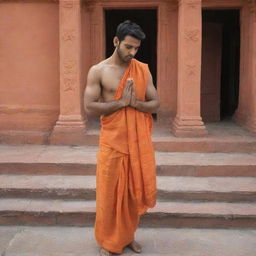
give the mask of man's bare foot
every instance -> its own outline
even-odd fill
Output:
[[[133,251],[137,253],[141,253],[142,252],[142,248],[140,244],[138,244],[135,240],[133,241],[129,244],[126,246],[128,247],[133,250]]]
[[[103,248],[101,248],[100,251],[100,256],[112,256],[112,253],[108,251]]]

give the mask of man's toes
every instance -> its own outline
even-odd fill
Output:
[[[100,256],[112,256],[112,253],[108,251],[103,248],[101,248],[100,251]]]
[[[137,253],[141,253],[142,251],[142,247],[139,245],[141,244],[139,244],[135,241],[131,242],[128,246],[130,248],[135,252]]]

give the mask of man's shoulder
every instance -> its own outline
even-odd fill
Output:
[[[102,70],[106,65],[106,60],[104,60],[100,62],[91,66],[90,70],[94,71],[92,72],[97,72]]]

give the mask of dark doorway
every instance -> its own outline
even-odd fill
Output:
[[[114,9],[109,10],[109,9],[105,11],[105,26],[106,36],[106,57],[108,57],[112,54],[114,50],[113,41],[118,24],[126,20],[130,20],[140,25],[146,35],[146,39],[142,43],[140,48],[135,57],[138,60],[148,64],[154,81],[155,87],[157,83],[157,48],[157,13],[155,9]]]
[[[202,76],[201,89],[202,93],[201,97],[202,115],[204,121],[217,121],[231,118],[238,106],[239,86],[240,47],[240,15],[239,10],[204,10],[202,14],[203,19],[202,64]],[[212,87],[219,86],[219,90]],[[219,111],[219,117],[215,114]]]

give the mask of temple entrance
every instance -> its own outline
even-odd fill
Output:
[[[145,33],[147,38],[142,42],[139,50],[136,55],[136,59],[143,62],[148,64],[153,78],[154,84],[157,88],[157,24],[157,11],[154,9],[106,9],[104,15],[105,13],[105,23],[104,21],[105,29],[105,58],[111,56],[114,50],[113,41],[118,24],[126,20],[130,20],[140,25]],[[92,130],[99,129],[100,125],[99,118],[97,117],[88,117],[87,127]],[[157,118],[157,114],[152,114],[155,120]]]
[[[201,114],[204,121],[219,121],[231,118],[233,115],[238,105],[239,83],[240,48],[240,31],[239,10],[204,10],[203,13],[202,48],[202,65],[201,88]]]
[[[126,20],[130,20],[140,25],[145,33],[147,38],[143,41],[139,50],[137,53],[136,58],[137,59],[148,64],[154,81],[154,85],[157,86],[157,24],[157,13],[155,9],[112,9],[110,10],[105,10],[105,23],[106,53],[106,57],[108,57],[114,52],[113,40],[118,24]]]

